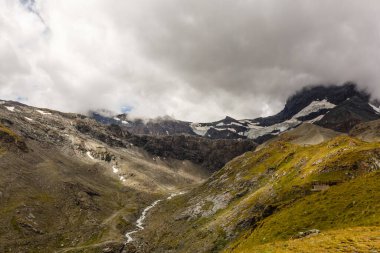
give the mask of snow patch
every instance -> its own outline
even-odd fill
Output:
[[[202,126],[201,124],[197,123],[191,123],[190,126],[194,132],[195,133],[198,135],[204,136],[211,127],[212,126]]]
[[[243,120],[238,120],[241,124],[256,125],[258,125],[258,122],[253,123],[251,120],[245,119]]]
[[[272,134],[277,135],[290,129],[295,127],[301,123],[302,122],[295,119],[291,119],[280,123],[266,127],[260,127],[252,128],[248,131],[247,136],[248,138],[253,139],[263,136],[267,134]]]
[[[29,121],[33,121],[33,119],[26,117],[24,117],[25,119]]]
[[[90,151],[87,151],[86,153],[89,158],[93,160],[95,160],[95,158],[91,155]]]
[[[120,121],[120,119],[116,117],[112,118],[117,121]]]
[[[167,196],[167,200],[170,200],[175,197],[181,195],[185,194],[187,192],[181,192],[177,193],[172,193],[168,198]]]
[[[15,107],[11,106],[5,106],[7,110],[10,110],[8,111],[14,112],[15,111]]]
[[[380,114],[380,107],[376,107],[376,106],[370,103],[369,104],[377,114]]]
[[[221,131],[228,130],[228,131],[236,133],[236,129],[232,128],[218,128],[210,127],[218,131]]]
[[[241,123],[235,122],[231,122],[231,125],[241,126],[242,127],[243,126],[244,127]]]
[[[119,172],[119,170],[116,166],[112,166],[113,172],[114,174],[115,172],[115,174]]]
[[[312,102],[307,106],[299,112],[294,116],[293,115],[293,119],[298,119],[298,118],[306,116],[312,113],[317,112],[323,109],[331,109],[335,107],[336,107],[336,105],[329,102],[325,99],[324,100],[318,101],[314,101]]]
[[[43,115],[51,115],[51,113],[40,110],[36,110],[37,112]]]

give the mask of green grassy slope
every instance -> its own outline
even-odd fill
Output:
[[[364,142],[347,136],[340,136],[315,146],[301,146],[285,142],[274,142],[256,152],[249,152],[231,161],[220,171],[216,173],[202,186],[186,195],[179,197],[153,214],[149,221],[151,225],[141,236],[149,239],[150,244],[147,249],[154,252],[201,252],[240,251],[251,252],[260,245],[286,240],[296,237],[300,233],[314,228],[324,232],[333,229],[343,229],[361,226],[378,226],[380,213],[377,202],[379,186],[380,144]],[[153,218],[160,216],[160,220]]]
[[[247,235],[243,236],[229,248],[234,250],[226,250],[226,252],[252,252],[256,245],[291,239],[300,232],[316,229],[326,232],[338,229],[342,230],[356,227],[375,226],[380,226],[380,172],[373,172],[363,176],[330,188],[330,189],[308,196],[282,209],[260,222],[259,226]],[[368,245],[375,247],[374,243],[379,243],[380,237],[372,242],[368,242]],[[300,244],[299,250],[306,250],[309,246],[302,247]],[[328,251],[333,252],[337,248],[333,248]],[[380,232],[380,227],[373,231]],[[350,235],[354,239],[356,235]],[[323,246],[328,250],[325,243]]]

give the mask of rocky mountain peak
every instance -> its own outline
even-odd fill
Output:
[[[334,85],[318,85],[314,86],[306,87],[297,92],[292,96],[287,99],[285,106],[283,110],[277,114],[273,116],[262,118],[256,120],[260,125],[264,126],[268,126],[279,123],[283,121],[291,118],[298,113],[304,108],[310,104],[314,101],[318,101],[325,100],[332,104],[337,105],[343,102],[348,99],[356,96],[367,102],[369,101],[370,95],[365,91],[359,90],[356,84],[352,82],[347,82],[342,85],[338,86]]]
[[[229,116],[226,116],[222,121],[223,123],[228,124],[232,123],[233,122],[239,122],[237,120]]]

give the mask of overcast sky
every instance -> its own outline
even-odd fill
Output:
[[[228,115],[237,118],[251,118],[275,113],[281,109],[287,97],[305,85],[320,83],[342,83],[348,80],[356,81],[375,96],[380,97],[380,1],[375,0],[143,0],[0,0],[0,98],[19,101],[32,105],[51,108],[69,112],[85,112],[90,109],[107,109],[117,112],[129,109],[134,116],[153,117],[167,115],[183,120],[200,121],[216,120]]]

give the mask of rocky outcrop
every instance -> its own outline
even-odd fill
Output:
[[[119,127],[115,125],[108,127],[101,125],[93,120],[87,118],[85,119],[78,119],[76,122],[76,129],[80,132],[88,135],[109,145],[115,147],[124,147],[128,144],[124,141],[124,142],[119,138],[123,138],[130,134],[126,133]]]

